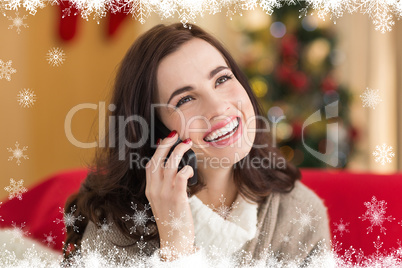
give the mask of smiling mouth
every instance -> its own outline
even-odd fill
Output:
[[[231,131],[227,132],[224,134],[216,137],[212,139],[210,139],[204,138],[204,141],[209,142],[216,142],[221,140],[226,139],[234,135],[234,134],[237,130],[239,127],[240,121],[239,117],[236,117],[237,123],[235,124],[237,124]]]

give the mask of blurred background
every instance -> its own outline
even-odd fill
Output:
[[[260,101],[268,118],[286,116],[277,126],[277,145],[288,160],[301,167],[348,169],[356,172],[393,173],[402,169],[402,120],[402,109],[399,105],[402,101],[402,50],[402,31],[401,22],[396,21],[390,32],[383,33],[376,31],[372,21],[366,14],[345,14],[334,23],[329,18],[323,20],[313,15],[299,18],[298,6],[286,6],[268,15],[260,9],[244,11],[242,16],[235,14],[230,20],[224,12],[197,18],[196,23],[214,35],[227,47],[249,78],[253,89]],[[9,186],[11,178],[18,182],[23,178],[25,187],[30,187],[54,172],[83,166],[90,162],[95,152],[93,148],[82,149],[75,146],[67,139],[64,127],[67,114],[74,106],[85,103],[98,105],[96,109],[85,109],[76,113],[72,119],[72,132],[77,140],[84,142],[96,141],[98,133],[98,120],[105,116],[99,109],[99,103],[108,102],[118,66],[127,50],[139,35],[159,23],[169,24],[180,19],[162,19],[156,14],[151,14],[144,24],[124,14],[108,15],[99,21],[72,16],[63,19],[60,6],[49,6],[40,10],[33,16],[21,8],[18,14],[13,10],[3,10],[5,16],[0,16],[0,61],[11,71],[0,78],[0,118],[1,122],[0,141],[0,163],[1,169],[0,198],[4,199],[8,194],[4,187]],[[304,130],[305,144],[322,154],[334,151],[333,132],[326,129],[329,123],[338,123],[339,151],[336,168],[315,158],[303,144],[301,135]],[[335,101],[339,102],[339,117],[314,123],[303,129],[304,121],[316,111]],[[379,98],[367,103],[361,100],[370,92]],[[17,15],[23,20],[13,21]],[[380,163],[388,158],[390,162]]]

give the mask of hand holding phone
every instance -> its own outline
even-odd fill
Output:
[[[186,165],[188,165],[192,167],[194,171],[194,175],[188,180],[188,186],[192,186],[196,184],[198,180],[197,179],[197,161],[196,156],[193,150],[189,149],[184,154],[179,164],[178,171],[179,171]],[[156,117],[155,126],[155,135],[157,140],[159,138],[162,139],[169,135],[171,131],[157,118]],[[172,152],[177,145],[183,141],[179,137],[168,153],[167,157],[164,161],[166,162],[168,158],[169,158]]]
[[[188,142],[177,143],[178,136],[175,132],[174,135],[164,138],[156,149],[152,157],[146,166],[146,183],[145,194],[151,207],[158,228],[160,239],[160,248],[170,253],[173,249],[174,254],[187,254],[193,252],[195,239],[193,219],[191,209],[188,200],[188,187],[189,179],[194,177],[196,171],[189,167],[178,171],[179,162],[176,156],[184,156],[185,152],[191,149],[191,140]],[[173,232],[171,227],[168,223],[172,217],[177,217],[180,215],[181,222],[183,222],[183,227],[178,231]],[[173,148],[170,148],[174,143],[178,145]],[[167,157],[168,153],[172,153],[170,157]]]

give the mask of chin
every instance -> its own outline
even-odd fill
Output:
[[[239,161],[245,157],[249,154],[252,148],[252,146],[250,146],[246,145],[248,146],[243,146],[240,151],[239,149],[237,153],[238,155],[238,156],[235,163]]]

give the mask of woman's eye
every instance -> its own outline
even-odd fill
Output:
[[[222,83],[226,82],[228,80],[233,78],[233,74],[225,74],[217,79],[215,86],[217,86]],[[186,96],[182,98],[176,103],[175,108],[176,108],[180,107],[183,104],[187,102],[192,99],[194,98],[190,96]]]
[[[192,97],[190,96],[186,96],[182,98],[177,102],[176,107],[177,108],[186,102],[188,102],[184,100],[192,99]]]
[[[233,75],[231,75],[227,74],[227,75],[222,76],[218,78],[216,83],[215,86],[216,86],[220,85],[217,83],[223,83],[230,79],[232,79]]]

